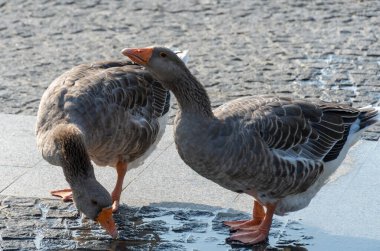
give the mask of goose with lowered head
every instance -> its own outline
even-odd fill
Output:
[[[53,165],[61,166],[70,189],[52,191],[53,195],[62,197],[64,201],[73,199],[79,211],[91,219],[98,220],[102,226],[106,228],[112,236],[116,236],[117,231],[112,216],[112,211],[118,210],[124,177],[127,171],[139,165],[152,151],[164,132],[170,104],[170,94],[151,74],[140,66],[128,61],[108,61],[79,65],[64,73],[52,82],[43,95],[39,106],[36,131],[38,147],[42,154],[43,158]],[[111,166],[116,168],[117,174],[116,184],[111,195],[96,179],[91,161],[101,166]],[[186,59],[186,53],[180,54]]]

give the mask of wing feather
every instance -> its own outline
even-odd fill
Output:
[[[360,117],[360,110],[344,105],[319,101],[313,102],[276,97],[262,96],[260,97],[245,97],[230,102],[216,109],[214,113],[219,119],[226,120],[231,118],[244,126],[246,132],[241,137],[252,136],[255,141],[261,141],[266,148],[261,150],[251,149],[262,157],[257,157],[257,163],[265,156],[264,160],[272,163],[268,168],[260,170],[267,180],[271,178],[271,182],[258,182],[257,191],[270,191],[275,198],[304,191],[314,183],[323,171],[325,162],[337,158],[347,139],[351,126]],[[264,178],[260,176],[256,181]],[[369,115],[367,110],[367,117],[375,115]]]

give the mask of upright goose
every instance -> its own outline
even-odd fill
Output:
[[[362,130],[376,122],[377,111],[371,108],[365,109],[356,109],[343,104],[327,103],[320,101],[310,102],[270,96],[245,97],[228,102],[212,111],[209,98],[204,88],[174,53],[167,48],[124,49],[122,53],[144,67],[176,96],[180,109],[175,120],[175,141],[179,154],[186,164],[203,176],[230,190],[240,193],[245,193],[254,197],[253,219],[247,221],[225,222],[233,230],[238,231],[229,238],[249,244],[254,244],[266,240],[271,226],[273,214],[283,215],[288,212],[299,210],[307,206],[311,200],[341,163],[350,147],[357,141]]]
[[[37,117],[37,124],[36,131],[38,147],[46,161],[54,165],[62,166],[64,174],[71,189],[52,191],[53,195],[61,197],[65,200],[73,199],[78,209],[88,217],[99,221],[102,226],[107,229],[110,234],[115,237],[117,233],[115,224],[112,218],[112,212],[118,209],[124,176],[128,169],[135,167],[148,156],[164,133],[170,102],[170,93],[145,70],[140,66],[128,61],[110,61],[90,64],[83,64],[75,67],[55,79],[42,96]],[[101,166],[111,165],[117,169],[117,180],[111,196],[101,184],[95,178],[93,167],[90,160]],[[181,54],[185,59],[187,54]]]

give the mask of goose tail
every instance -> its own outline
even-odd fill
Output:
[[[176,53],[179,58],[186,64],[188,64],[189,58],[189,50],[181,50],[177,48],[171,48],[172,51]]]

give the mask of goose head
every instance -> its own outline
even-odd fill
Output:
[[[147,48],[127,48],[122,50],[122,54],[130,58],[134,62],[143,66],[147,68],[157,80],[159,80],[167,89],[172,90],[174,89],[177,82],[178,78],[184,77],[188,70],[184,62],[176,53],[169,49],[164,47],[149,47]]]
[[[92,165],[85,146],[83,137],[80,131],[75,126],[63,124],[64,125],[57,125],[50,135],[53,138],[54,144],[46,144],[46,148],[45,155],[49,151],[56,152],[58,150],[59,154],[52,155],[58,160],[55,162],[62,166],[65,177],[71,188],[72,192],[73,200],[78,210],[86,216],[91,219],[99,222],[102,227],[106,229],[113,238],[116,238],[117,234],[116,226],[112,216],[112,198],[108,192],[96,179]]]
[[[174,52],[167,48],[161,47],[150,47],[146,48],[127,48],[122,50],[122,54],[129,57],[132,61],[145,67],[164,87],[173,92],[177,100],[179,107],[183,114],[195,115],[202,119],[207,118],[213,119],[214,117],[209,98],[206,91],[199,81],[192,75],[181,58]]]
[[[80,185],[72,185],[73,197],[74,202],[78,210],[86,216],[91,219],[99,223],[113,238],[117,238],[117,231],[115,223],[112,216],[112,199],[110,195],[106,189],[95,179],[89,178],[90,179],[83,180]]]

